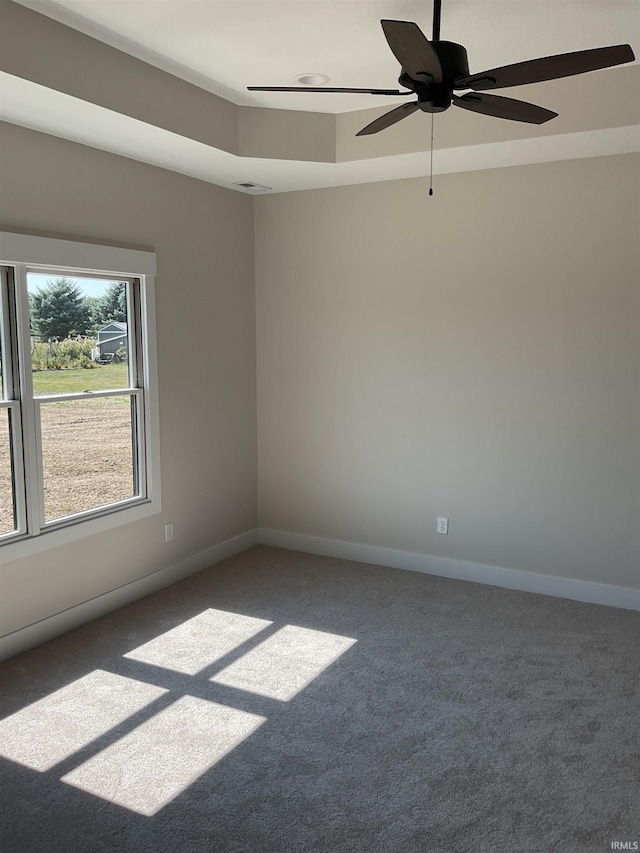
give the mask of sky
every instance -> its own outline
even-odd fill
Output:
[[[112,279],[84,279],[70,275],[65,277],[69,278],[77,283],[85,296],[96,297],[100,297],[104,294]],[[33,292],[39,288],[45,287],[50,280],[54,280],[58,277],[63,277],[50,274],[41,275],[34,273],[28,273],[27,278],[28,291]]]

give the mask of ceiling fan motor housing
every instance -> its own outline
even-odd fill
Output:
[[[465,77],[469,75],[468,59],[466,50],[462,45],[447,41],[435,41],[430,43],[437,54],[441,64],[443,77],[442,82],[434,83],[430,74],[425,74],[424,80],[417,80],[409,76],[404,70],[399,79],[399,83],[415,92],[418,97],[419,108],[423,111],[433,113],[445,111],[450,106],[455,80],[460,77]]]

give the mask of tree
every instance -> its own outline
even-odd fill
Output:
[[[101,297],[93,296],[86,296],[84,300],[85,307],[88,313],[87,331],[90,336],[95,336],[98,328],[105,324],[103,322],[102,301]]]
[[[38,289],[29,296],[32,333],[42,340],[64,339],[74,334],[79,335],[86,334],[89,321],[89,313],[80,287],[76,282],[65,277],[47,281],[46,286]]]
[[[124,282],[111,282],[108,287],[104,295],[100,300],[101,304],[100,308],[102,316],[102,323],[104,324],[115,321],[125,323],[127,322],[126,286]]]
[[[88,311],[88,322],[87,327],[89,332],[94,335],[100,327],[104,326],[111,322],[127,322],[126,286],[124,282],[114,282],[110,283],[102,297],[85,297],[85,305]]]

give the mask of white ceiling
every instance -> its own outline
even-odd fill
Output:
[[[396,88],[399,67],[386,43],[380,25],[381,17],[415,21],[431,39],[432,0],[270,0],[17,0],[24,4],[238,104],[276,108],[336,113],[395,104],[394,99],[367,95],[252,93],[245,91],[248,85],[292,86],[300,73],[315,72],[329,75],[331,86]],[[471,73],[544,55],[630,42],[640,58],[640,0],[442,0],[441,38],[463,44],[467,48]]]
[[[296,75],[312,72],[327,74],[333,86],[397,88],[398,65],[387,45],[380,26],[381,17],[416,21],[431,38],[432,3],[415,0],[14,0],[19,3],[239,105],[298,111],[342,113],[377,107],[391,109],[401,99],[365,95],[248,93],[246,85],[296,85]],[[381,149],[344,163],[234,155],[127,115],[9,73],[0,73],[0,119],[136,159],[231,188],[239,181],[254,181],[278,192],[427,175],[430,162],[423,152],[403,154]],[[471,73],[539,56],[629,42],[640,59],[640,0],[442,0],[442,38],[466,45]],[[434,160],[434,174],[620,153],[640,150],[640,124],[622,120],[599,125],[593,122],[547,135],[505,136],[440,147]],[[594,111],[606,112],[601,93],[595,100]],[[479,123],[498,120],[473,115],[471,120]],[[612,91],[612,97],[620,102],[629,94]],[[364,137],[369,145],[378,137]]]

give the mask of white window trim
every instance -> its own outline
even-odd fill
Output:
[[[0,564],[59,546],[157,514],[161,512],[161,490],[155,291],[156,259],[155,253],[5,232],[0,232],[0,264],[9,266],[18,264],[39,265],[95,275],[119,275],[139,279],[142,320],[143,384],[146,399],[144,424],[147,484],[147,500],[133,506],[107,511],[102,515],[86,518],[79,516],[62,527],[44,531],[36,536],[0,544]]]

